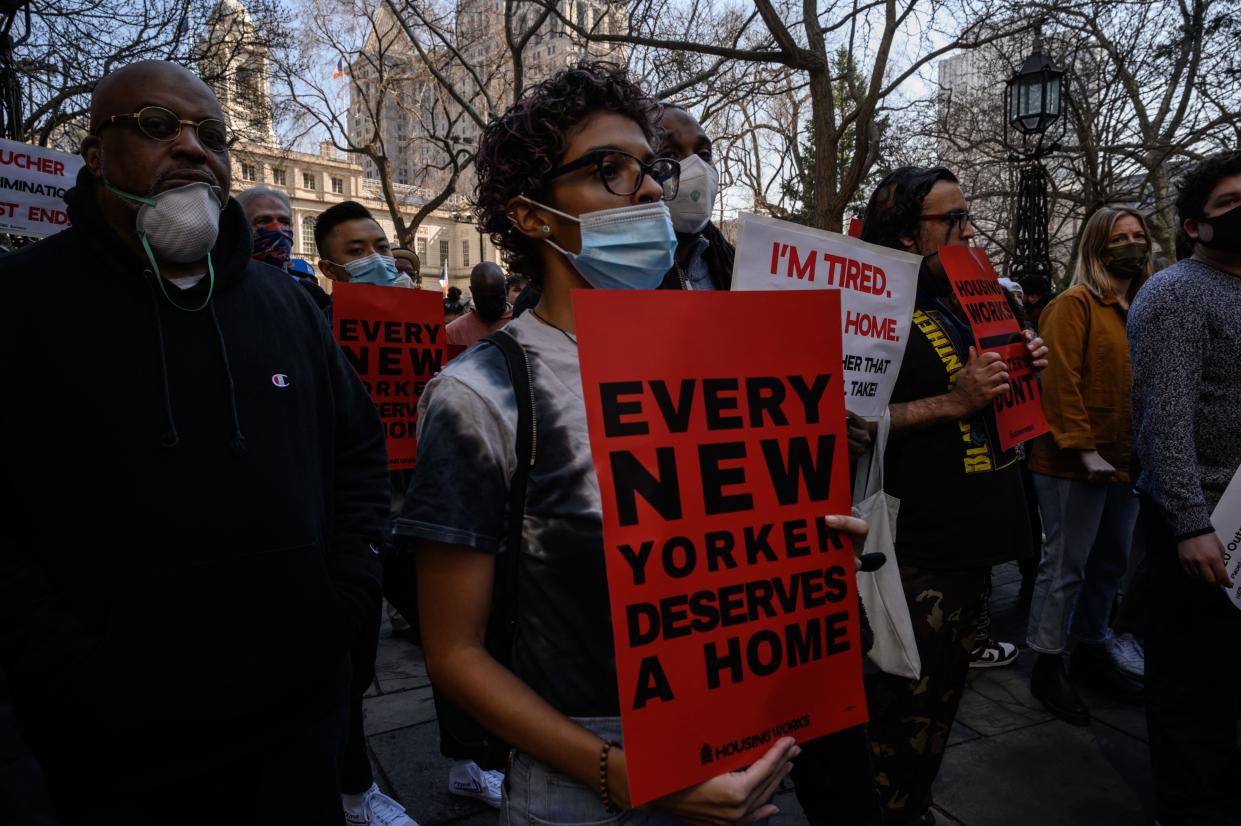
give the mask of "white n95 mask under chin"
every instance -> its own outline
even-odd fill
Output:
[[[162,192],[152,197],[137,196],[118,189],[105,181],[107,188],[118,195],[141,204],[136,217],[136,229],[139,235],[162,260],[178,263],[191,263],[203,259],[214,246],[219,234],[219,222],[222,209],[217,188],[205,182],[196,182]]]
[[[699,233],[709,221],[718,192],[719,180],[718,170],[699,155],[694,154],[680,161],[680,175],[678,192],[675,198],[667,202],[672,222],[676,231],[685,234]]]

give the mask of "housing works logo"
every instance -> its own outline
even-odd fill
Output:
[[[775,725],[765,730],[723,743],[714,745],[703,743],[699,752],[700,764],[707,765],[716,760],[742,753],[763,745],[768,744],[779,738],[810,726],[811,715],[803,715]]]

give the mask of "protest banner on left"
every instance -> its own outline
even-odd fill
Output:
[[[371,285],[336,283],[333,289],[333,331],[337,341],[367,389],[380,414],[385,429],[390,470],[414,468],[416,457],[417,404],[426,384],[443,366],[445,359],[442,298],[437,292]]]
[[[631,797],[636,805],[754,762],[782,735],[803,741],[865,722],[852,541],[828,528],[822,516],[849,513],[850,501],[839,326],[823,320],[839,318],[839,292],[813,291],[790,303],[781,293],[704,293],[576,290],[573,299],[592,455],[599,481],[620,705]],[[642,319],[642,335],[634,335],[634,319]]]
[[[732,290],[840,290],[842,315],[835,323],[841,328],[843,345],[842,364],[847,408],[862,417],[878,420],[889,402],[902,361],[913,312],[920,257],[844,236],[762,216],[742,214],[734,264]],[[785,304],[801,300],[800,296]]]
[[[1232,583],[1231,586],[1223,586],[1230,599],[1238,609],[1241,609],[1241,468],[1234,475],[1211,516],[1211,521],[1224,549],[1224,566]]]
[[[0,139],[0,231],[36,237],[49,236],[69,226],[64,194],[74,183],[83,162],[81,157],[23,143]]]
[[[998,353],[1008,365],[1010,389],[994,401],[1000,447],[1004,450],[1048,432],[1049,427],[1042,409],[1040,390],[1021,328],[1008,303],[1004,287],[1000,283],[984,250],[973,247],[946,245],[939,248],[940,258],[948,279],[970,323],[978,352],[990,351]]]

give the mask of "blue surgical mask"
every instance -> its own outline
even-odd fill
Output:
[[[595,289],[656,289],[673,265],[677,242],[667,205],[661,201],[585,213],[575,217],[522,196],[529,203],[580,224],[581,250],[575,254],[562,248],[549,239],[543,239],[564,255],[587,282]]]
[[[394,258],[382,255],[377,252],[364,257],[352,260],[342,265],[349,274],[349,283],[368,284],[383,286],[393,286],[399,275]]]

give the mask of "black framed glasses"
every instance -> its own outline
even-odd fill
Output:
[[[946,221],[950,233],[955,224],[963,233],[967,224],[972,224],[971,214],[966,210],[952,210],[946,213],[930,214],[923,214],[919,216],[919,220]]]
[[[680,163],[672,158],[661,157],[645,162],[627,152],[611,149],[600,149],[588,152],[577,159],[553,169],[547,176],[548,181],[577,170],[594,166],[601,182],[610,193],[624,197],[631,196],[639,190],[645,177],[649,175],[663,189],[662,200],[670,200],[676,197],[679,187]]]
[[[225,152],[228,147],[229,134],[225,123],[221,119],[209,118],[197,122],[179,117],[173,112],[160,106],[147,106],[134,113],[117,115],[112,116],[95,130],[97,135],[107,126],[132,121],[145,136],[159,142],[169,142],[177,139],[184,125],[194,128],[200,142],[207,149],[214,152]]]

